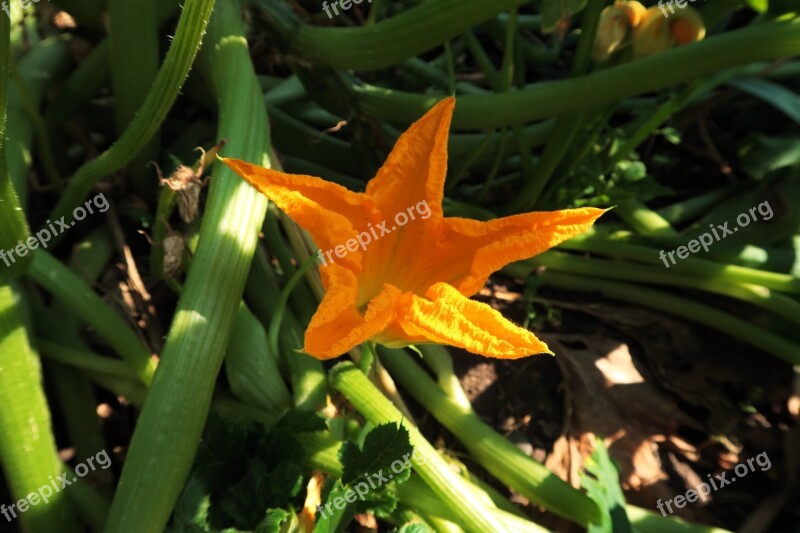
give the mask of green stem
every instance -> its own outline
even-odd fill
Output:
[[[358,368],[366,375],[369,376],[375,360],[375,343],[372,341],[368,341],[361,345],[360,357],[357,363]]]
[[[25,113],[36,142],[39,159],[46,178],[57,193],[62,193],[64,186],[63,181],[57,169],[53,155],[52,148],[45,124],[38,110],[38,105],[25,81],[16,69],[12,69],[12,76],[18,92],[19,102]]]
[[[158,20],[156,10],[156,3],[170,3],[170,0],[114,0],[108,3],[108,8],[111,82],[114,98],[115,122],[117,134],[122,135],[134,119],[158,73],[160,55],[158,36]],[[151,198],[155,190],[156,182],[146,164],[157,157],[160,142],[158,130],[152,134],[151,140],[132,159],[129,168],[130,177],[135,190],[145,198]]]
[[[759,61],[796,55],[800,52],[800,19],[762,24],[724,33],[699,42],[665,51],[646,58],[570,79],[535,83],[522,90],[499,94],[461,96],[453,118],[453,128],[458,129],[479,129],[505,126],[599,107],[629,97],[672,86],[731,67]],[[408,93],[361,84],[352,86],[358,110],[374,118],[402,123],[411,123],[441,99],[441,95]]]
[[[290,309],[286,309],[282,320],[283,325],[279,339],[279,354],[290,377],[295,406],[304,409],[315,409],[324,403],[327,390],[325,373],[321,362],[307,355],[297,352],[304,346],[303,333],[304,329]],[[251,308],[263,325],[268,326],[274,319],[277,309],[276,299],[270,295],[278,294],[280,290],[275,274],[263,250],[259,246],[252,264],[246,287],[247,300]]]
[[[47,365],[48,375],[55,391],[56,403],[63,418],[72,445],[75,449],[76,460],[81,461],[106,447],[96,410],[97,402],[92,385],[88,379],[75,369],[56,363]],[[69,267],[88,283],[93,283],[99,277],[112,255],[113,249],[107,228],[100,226],[89,234],[87,238],[74,247]],[[36,315],[40,330],[52,332],[51,339],[58,339],[60,344],[77,347],[81,346],[80,335],[80,320],[72,311],[68,304],[57,300],[52,306],[52,319],[60,322],[67,335],[60,335],[52,328],[41,323],[47,321],[38,309]],[[110,485],[112,480],[110,475],[104,475],[100,483]]]
[[[414,469],[426,483],[458,517],[462,527],[469,531],[482,532],[500,532],[506,530],[492,513],[492,507],[488,507],[481,501],[465,486],[465,482],[456,474],[414,425],[408,422],[396,408],[392,405],[355,365],[348,362],[339,364],[331,370],[329,378],[332,387],[340,391],[366,419],[375,424],[396,422],[402,424],[410,434],[410,439],[415,451],[412,461]]]
[[[45,251],[38,249],[33,252],[34,258],[28,273],[30,279],[61,300],[73,310],[86,324],[90,324],[96,331],[131,367],[143,383],[150,383],[155,372],[156,365],[150,355],[150,351],[123,320],[79,277]]]
[[[84,165],[73,175],[65,192],[59,199],[49,218],[53,220],[68,215],[69,211],[82,202],[95,183],[101,178],[113,174],[132,160],[146,145],[157,131],[178,95],[199,48],[214,4],[214,0],[187,0],[168,53],[160,70],[141,108],[126,130],[112,146],[96,158]]]
[[[525,455],[511,443],[480,420],[473,412],[463,410],[441,390],[431,378],[402,350],[383,349],[381,359],[407,391],[459,440],[475,459],[495,477],[533,502],[539,503],[549,510],[581,525],[599,522],[599,511],[595,503],[584,494],[570,486],[541,465]],[[679,531],[708,533],[720,530],[691,524],[675,519],[665,519],[651,512],[631,506],[627,506],[628,513],[637,529],[644,531]]]
[[[388,19],[370,25],[353,28],[332,28],[316,27],[301,23],[285,5],[269,0],[252,0],[251,3],[262,10],[273,30],[273,36],[288,56],[297,56],[307,62],[343,69],[362,70],[373,70],[397,64],[408,58],[416,56],[437,46],[496,16],[500,12],[509,10],[524,4],[526,0],[496,0],[490,3],[483,0],[429,0]]]
[[[606,167],[606,173],[612,169],[621,161],[625,158],[643,142],[651,133],[671,116],[684,107],[689,100],[695,96],[706,83],[706,78],[700,78],[693,81],[679,93],[660,105],[654,113],[649,117],[629,136],[625,140],[621,146],[616,151]]]
[[[792,364],[800,364],[800,346],[773,333],[755,326],[748,321],[730,315],[713,307],[701,304],[687,298],[678,297],[668,293],[644,287],[585,276],[570,275],[548,270],[539,278],[542,284],[578,291],[595,292],[611,298],[655,309],[717,329],[754,347],[769,353]]]
[[[579,524],[599,523],[599,510],[594,502],[559,478],[542,465],[525,456],[520,450],[479,419],[474,413],[447,396],[425,372],[402,350],[381,349],[381,360],[396,380],[443,425],[452,432],[473,457],[495,477],[527,498],[555,513]]]
[[[732,284],[720,279],[703,279],[684,275],[656,267],[600,259],[580,257],[556,252],[548,251],[527,261],[510,265],[503,270],[514,276],[526,277],[538,266],[543,266],[567,273],[586,275],[632,282],[641,282],[700,290],[720,294],[753,304],[784,318],[790,322],[800,325],[800,303],[792,298],[757,285],[742,283]]]
[[[53,531],[78,531],[66,493],[52,490],[49,503],[44,503],[36,491],[45,486],[50,488],[50,480],[61,474],[61,465],[51,427],[51,419],[43,387],[39,360],[31,345],[21,317],[19,295],[8,283],[0,282],[0,463],[12,497],[17,502],[35,493],[38,503],[25,509],[10,510],[22,524],[22,529],[34,533],[49,533]]]
[[[270,346],[275,354],[278,352],[278,342],[283,315],[287,307],[290,295],[299,282],[302,280],[308,270],[317,258],[316,254],[312,254],[304,260],[302,265],[293,273],[280,294],[276,310],[269,327],[269,334]]]
[[[434,344],[424,344],[417,347],[423,356],[423,361],[431,370],[435,374],[438,383],[442,390],[460,407],[467,412],[472,410],[471,404],[454,370],[453,361],[449,353],[443,346]]]
[[[83,348],[76,348],[68,347],[54,341],[38,338],[35,343],[41,351],[44,358],[60,364],[87,371],[96,372],[129,379],[136,379],[129,366],[120,361],[106,357],[98,356]]]
[[[216,381],[234,323],[267,205],[267,199],[221,164],[215,166],[197,249],[165,343],[159,368],[140,414],[109,517],[107,532],[162,532],[189,473],[211,403]],[[229,153],[264,166],[269,165],[269,127],[262,95],[249,55],[239,2],[227,1],[218,4],[210,24],[201,56],[218,100],[218,137],[231,139],[226,149]]]
[[[672,228],[671,224],[658,213],[650,209],[643,203],[636,200],[629,200],[621,204],[613,211],[638,233],[642,235],[663,236],[677,236],[677,232]]]
[[[7,108],[8,100],[9,76],[11,65],[10,21],[8,17],[0,16],[0,254],[0,258],[6,264],[0,265],[0,278],[14,278],[24,274],[30,262],[30,257],[19,258],[13,264],[6,256],[6,250],[12,250],[20,243],[26,241],[30,234],[22,207],[11,179],[7,162],[6,151]]]
[[[708,279],[717,279],[733,284],[742,283],[758,285],[789,294],[800,295],[800,279],[790,275],[753,269],[736,265],[723,264],[703,259],[688,257],[669,267],[677,273],[686,274]],[[590,230],[561,244],[562,249],[596,253],[610,257],[623,258],[649,264],[663,264],[656,249],[644,246],[619,242],[599,234],[594,230]]]

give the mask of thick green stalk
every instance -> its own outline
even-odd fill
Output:
[[[533,502],[539,503],[551,511],[584,526],[599,519],[599,511],[595,503],[580,491],[571,487],[540,464],[536,462],[483,422],[471,410],[465,410],[445,394],[427,374],[403,350],[381,349],[381,360],[407,391],[459,440],[475,459],[494,476]],[[678,531],[711,533],[717,529],[690,524],[676,519],[665,519],[651,512],[628,505],[629,516],[635,516],[634,525],[642,531]]]
[[[267,205],[266,199],[223,165],[217,165],[213,173],[207,206],[203,219],[198,246],[163,351],[158,371],[143,405],[112,507],[106,531],[116,533],[162,532],[189,473],[211,403],[217,377],[229,339]],[[250,60],[239,2],[229,1],[219,3],[211,21],[202,54],[219,107],[218,138],[228,138],[227,153],[263,165],[268,165],[269,127],[262,95]]]
[[[717,279],[705,279],[679,274],[657,266],[651,266],[577,256],[549,251],[541,254],[527,261],[508,265],[504,270],[513,276],[526,277],[538,266],[544,266],[562,272],[593,276],[631,282],[640,282],[694,289],[720,294],[750,303],[782,317],[791,322],[800,325],[800,303],[792,298],[760,286],[743,283],[730,283]]]
[[[111,147],[96,158],[81,167],[72,177],[67,188],[50,215],[51,220],[66,216],[74,207],[82,202],[94,184],[100,179],[116,172],[129,162],[142,150],[157,131],[178,95],[199,48],[215,0],[187,0],[170,48],[144,103],[127,129]]]
[[[72,367],[88,375],[91,380],[117,395],[124,397],[137,407],[141,407],[148,391],[136,378],[132,372],[125,364],[94,353],[87,348],[73,349],[63,347],[56,343],[37,338],[37,343],[41,348],[43,357]],[[212,409],[221,416],[232,421],[245,423],[256,422],[263,424],[266,428],[273,427],[279,416],[236,400],[225,393],[218,392],[212,402]],[[312,433],[313,456],[324,465],[330,463],[332,456],[334,463],[337,457],[338,441],[331,442]]]
[[[522,90],[499,94],[459,96],[453,120],[454,129],[475,129],[499,127],[585,110],[616,102],[624,98],[672,86],[731,67],[758,61],[792,56],[800,53],[800,18],[788,21],[772,22],[733,31],[711,37],[701,42],[679,47],[614,67],[571,79],[536,83]],[[367,85],[356,85],[352,87],[359,111],[376,118],[402,123],[411,123],[444,96],[415,94]]]
[[[412,462],[414,469],[426,483],[443,501],[459,519],[458,525],[468,531],[483,532],[501,532],[506,530],[492,513],[493,508],[476,498],[472,492],[465,486],[465,482],[456,474],[414,425],[406,420],[400,412],[392,405],[355,365],[348,362],[339,364],[331,370],[329,379],[332,387],[340,391],[366,419],[375,424],[390,423],[400,423],[408,430],[415,452]]]
[[[34,257],[28,273],[29,278],[69,306],[87,324],[91,325],[95,330],[132,368],[143,383],[150,383],[156,367],[149,350],[117,313],[110,309],[106,303],[78,276],[44,250],[38,249],[33,252]]]
[[[156,3],[162,3],[166,0],[114,0],[108,3],[109,19],[110,68],[114,101],[116,134],[121,135],[134,119],[158,73],[160,55],[159,51],[158,26]],[[156,131],[149,142],[130,162],[129,169],[132,184],[137,192],[145,198],[151,198],[155,190],[156,182],[147,166],[148,162],[157,158],[161,135]]]
[[[693,257],[689,257],[679,261],[670,267],[677,273],[693,275],[702,278],[722,280],[732,284],[741,283],[760,285],[774,290],[800,296],[800,278],[790,275],[760,270],[729,264],[718,263],[713,261]],[[561,244],[562,249],[590,252],[612,257],[619,257],[649,264],[663,264],[658,251],[653,248],[616,241],[610,238],[602,236],[594,230],[590,230]]]
[[[455,524],[459,522],[459,517],[449,508],[441,503],[434,492],[420,477],[412,476],[409,480],[401,484],[397,488],[398,499],[402,502],[406,502],[414,511],[449,521]],[[537,524],[501,509],[493,509],[492,512],[501,523],[510,531],[517,533],[541,533],[548,530]]]
[[[431,49],[494,17],[500,12],[512,9],[524,4],[526,0],[496,0],[490,3],[483,0],[429,0],[389,19],[370,25],[353,28],[325,28],[302,24],[283,4],[269,0],[252,0],[251,3],[259,7],[279,37],[279,44],[289,56],[298,56],[305,61],[342,69],[363,70],[373,70],[394,65]]]
[[[542,505],[549,510],[581,525],[586,525],[591,522],[599,523],[599,511],[596,505],[586,496],[566,483],[542,465],[525,456],[520,450],[479,419],[471,409],[467,410],[445,394],[425,372],[402,350],[381,349],[381,360],[395,379],[442,424],[453,433],[476,460],[493,475],[534,502]]]
[[[447,351],[443,346],[435,344],[425,344],[418,347],[423,356],[423,361],[435,375],[439,386],[450,398],[457,405],[466,411],[472,410],[471,404],[455,373],[452,359]]]
[[[613,211],[638,233],[643,235],[662,236],[677,236],[677,233],[668,221],[656,212],[648,208],[645,204],[634,199],[624,202]]]
[[[30,260],[28,256],[17,258],[13,263],[6,256],[6,250],[11,250],[21,243],[27,240],[29,236],[29,229],[14,186],[10,178],[6,158],[6,132],[8,91],[11,53],[10,34],[10,21],[8,17],[0,16],[0,260],[8,264],[0,264],[0,278],[14,278],[23,274],[28,267]]]
[[[599,293],[607,297],[655,309],[717,329],[739,340],[795,365],[800,364],[800,346],[778,335],[754,325],[746,320],[741,319],[710,306],[704,305],[690,299],[680,297],[664,292],[644,287],[586,276],[576,276],[548,270],[540,276],[540,283],[565,289]]]
[[[3,506],[3,513],[10,512],[2,520],[18,520],[24,529],[33,533],[50,533],[54,531],[79,531],[65,493],[51,490],[50,502],[45,504],[37,492],[43,485],[52,490],[51,481],[62,472],[54,437],[51,428],[51,420],[44,392],[38,357],[32,348],[21,317],[19,295],[4,281],[0,286],[0,464],[15,503],[33,493],[38,503],[29,507],[24,513],[19,509],[9,511]]]

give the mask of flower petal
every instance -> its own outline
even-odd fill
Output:
[[[552,353],[545,344],[529,331],[513,324],[488,305],[468,299],[453,287],[445,283],[437,283],[428,290],[425,298],[409,293],[403,293],[398,306],[398,325],[411,341],[423,338],[430,342],[455,345],[470,352],[491,357],[514,359],[540,353]]]
[[[347,241],[357,235],[357,228],[366,227],[369,222],[375,222],[380,217],[373,207],[374,202],[363,193],[355,193],[337,184],[312,176],[288,174],[257,166],[241,160],[225,158],[221,160],[235,172],[272,201],[299,225],[308,231],[323,253],[340,245],[344,246]],[[349,252],[342,258],[335,261],[359,271],[362,252],[358,250]]]
[[[586,231],[606,210],[591,208],[582,208],[548,212],[533,212],[481,222],[462,218],[446,218],[443,222],[442,249],[440,254],[449,257],[448,265],[439,266],[439,279],[456,287],[463,295],[471,296],[481,289],[491,273],[512,262],[532,257]],[[450,250],[451,254],[444,254],[445,247]]]
[[[374,336],[385,328],[394,317],[394,310],[401,291],[390,285],[385,285],[382,291],[369,302],[364,313],[360,313],[356,305],[356,298],[358,291],[356,275],[347,268],[334,264],[322,269],[323,284],[326,288],[326,293],[310,323],[305,334],[305,344],[303,351],[319,359],[327,359],[339,356]]]
[[[441,205],[447,166],[447,147],[449,130],[455,102],[454,98],[448,97],[438,103],[401,135],[384,164],[375,177],[367,185],[366,194],[374,198],[379,210],[387,217],[391,217],[425,200],[432,211],[431,220],[437,220],[443,218]]]

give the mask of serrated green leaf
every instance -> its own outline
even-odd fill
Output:
[[[201,444],[194,460],[194,471],[209,494],[221,491],[240,480],[246,471],[246,462],[242,460],[242,453],[249,457],[258,439],[254,435],[255,428],[248,428],[230,423],[212,414],[208,419]]]
[[[393,483],[368,492],[365,496],[363,501],[359,500],[354,504],[357,513],[365,513],[369,512],[380,518],[388,518],[397,508],[398,501],[395,492]]]
[[[393,473],[392,464],[396,461],[403,463],[407,462],[413,450],[407,430],[398,424],[384,424],[375,428],[366,435],[362,449],[350,442],[345,442],[339,450],[339,458],[343,466],[342,482],[348,484],[362,475],[377,476],[379,483],[381,475],[389,479],[408,471],[407,467],[402,469],[396,467]]]
[[[543,33],[552,33],[562,21],[568,20],[585,8],[588,0],[542,0],[542,19],[541,28]]]
[[[288,503],[301,490],[303,479],[302,470],[299,465],[285,461],[278,464],[275,469],[271,469],[259,456],[249,462],[247,472],[242,480],[218,497],[212,497],[212,503],[227,519],[225,523],[231,523],[240,529],[253,530],[261,522],[267,509],[279,507]]]
[[[304,455],[302,443],[291,433],[287,431],[273,431],[260,439],[256,453],[270,468],[274,468],[280,463],[287,461],[293,462],[298,464],[302,462]]]
[[[592,533],[630,533],[632,529],[625,510],[625,499],[619,481],[619,474],[609,455],[601,439],[596,439],[594,453],[586,460],[580,481],[582,487],[586,489],[588,496],[599,506],[601,513],[601,523],[591,523],[586,530]]]

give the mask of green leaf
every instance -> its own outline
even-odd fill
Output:
[[[800,165],[800,136],[770,137],[760,134],[755,134],[751,142],[740,151],[742,168],[751,176],[758,179],[764,179],[768,173],[782,168]]]
[[[343,466],[342,482],[348,484],[359,477],[366,474],[371,477],[375,477],[379,484],[381,475],[390,480],[397,476],[409,476],[409,469],[405,466],[401,469],[397,463],[408,463],[413,449],[410,443],[407,430],[398,424],[389,423],[377,427],[367,434],[362,449],[353,443],[347,442],[343,444],[339,451],[339,458]]]
[[[729,85],[758,98],[770,105],[781,111],[791,119],[800,124],[800,97],[792,91],[779,84],[767,80],[752,78],[739,78],[728,81]]]
[[[601,523],[590,523],[587,530],[591,533],[630,533],[632,529],[625,510],[625,499],[619,483],[619,474],[608,453],[601,439],[596,439],[595,450],[585,463],[585,470],[581,475],[581,486],[586,489],[588,496],[597,504],[601,511]]]
[[[318,516],[314,530],[314,533],[333,533],[339,531],[343,531],[345,526],[351,521],[355,513],[355,508],[346,502],[346,494],[352,490],[343,485],[340,480],[335,480],[332,484],[322,506],[318,510]]]
[[[747,3],[750,8],[758,12],[758,13],[762,13],[766,12],[769,6],[769,0],[747,0]]]
[[[564,21],[568,21],[574,15],[583,10],[587,3],[587,0],[543,0],[542,5],[542,19],[541,28],[543,33],[551,33]]]
[[[273,471],[264,461],[257,457],[248,464],[248,469],[243,479],[218,498],[212,496],[212,502],[227,519],[225,523],[232,523],[241,529],[252,530],[261,523],[268,508],[272,508],[287,504],[301,489],[303,480],[302,470],[299,465],[288,462],[282,462]]]
[[[202,481],[198,475],[194,474],[189,479],[173,511],[172,526],[169,530],[171,532],[209,532],[208,523],[208,514],[210,506],[210,497]]]
[[[282,524],[293,516],[293,515],[282,509],[271,509],[267,511],[266,516],[259,525],[255,528],[254,533],[280,533],[282,528]]]

